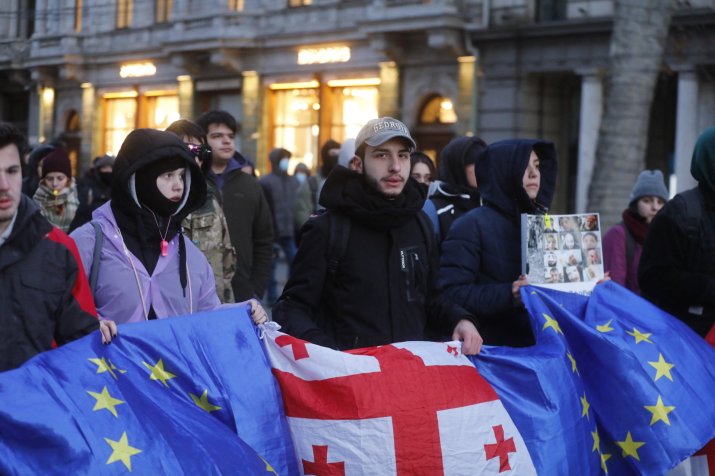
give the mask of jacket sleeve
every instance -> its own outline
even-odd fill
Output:
[[[61,345],[79,338],[98,329],[99,325],[97,318],[97,314],[92,294],[83,268],[78,250],[73,240],[64,233],[55,227],[47,236],[47,239],[55,242],[65,250],[65,289],[60,307],[57,308],[54,341]]]
[[[628,263],[627,262],[625,236],[626,231],[623,225],[619,224],[609,230],[605,235],[603,239],[603,247],[604,271],[610,273],[610,278],[615,282],[623,286],[626,284],[627,270]]]
[[[686,232],[668,211],[664,209],[655,217],[650,225],[639,265],[639,284],[644,295],[658,298],[673,304],[681,303],[686,307],[694,305],[715,305],[715,278],[707,274],[689,270],[687,261],[688,239]]]
[[[237,258],[235,250],[231,242],[225,215],[218,203],[215,208],[221,224],[221,231],[222,235],[220,244],[222,251],[221,261],[222,267],[223,295],[221,298],[222,302],[231,303],[235,302],[235,299],[232,287],[232,281],[235,274]]]
[[[323,290],[327,277],[327,261],[326,252],[328,241],[327,231],[318,223],[320,217],[309,220],[301,230],[302,239],[293,263],[290,277],[278,301],[273,308],[272,313],[273,319],[281,325],[283,331],[295,337],[320,345],[337,349],[337,343],[317,325],[317,318],[321,303]]]
[[[487,317],[492,314],[496,314],[513,311],[516,307],[511,290],[512,282],[480,282],[480,276],[488,276],[489,270],[482,269],[482,246],[481,235],[476,222],[470,216],[465,216],[455,221],[442,244],[442,252],[438,283],[443,299],[448,299],[457,304],[473,315]]]
[[[250,278],[255,295],[260,298],[263,296],[271,271],[271,265],[273,254],[273,243],[274,235],[271,212],[266,198],[260,185],[256,182],[257,194],[258,192],[257,208],[253,223],[253,256],[251,274]]]

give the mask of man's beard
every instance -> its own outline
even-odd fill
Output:
[[[380,181],[364,173],[363,170],[363,178],[366,184],[372,189],[379,195],[388,200],[393,200],[397,198],[401,194],[403,189],[399,193],[395,194],[388,194],[384,192],[380,189]]]

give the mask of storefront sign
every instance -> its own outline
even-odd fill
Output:
[[[346,46],[339,46],[337,47],[313,48],[304,48],[299,50],[298,55],[298,64],[303,65],[315,64],[336,63],[349,61],[351,54],[350,48]]]
[[[145,62],[143,63],[133,63],[122,65],[120,69],[119,75],[123,78],[152,76],[156,74],[156,67],[153,63],[149,62]]]

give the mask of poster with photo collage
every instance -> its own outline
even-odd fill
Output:
[[[602,245],[599,214],[594,213],[564,215],[521,215],[522,271],[533,285],[544,286],[563,291],[590,294],[597,282],[604,277]]]

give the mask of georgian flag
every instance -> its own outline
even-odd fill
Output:
[[[523,440],[492,387],[480,376],[470,361],[460,353],[460,343],[410,342],[341,352],[318,346],[278,332],[275,327],[265,326],[265,344],[273,371],[281,387],[285,408],[301,474],[310,475],[436,475],[513,474],[524,475],[537,474]]]

